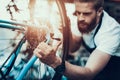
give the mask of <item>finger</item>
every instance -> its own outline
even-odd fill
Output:
[[[62,42],[63,41],[56,41],[52,46],[55,52],[56,50],[57,52],[57,48],[58,49]]]
[[[53,52],[53,48],[44,42],[41,42],[37,47],[39,50],[40,48],[40,54],[43,56],[41,57],[46,57],[48,55]]]
[[[38,58],[42,58],[42,55],[40,53],[41,50],[36,48],[33,52]]]
[[[40,50],[44,52],[46,49],[47,49],[49,45],[47,43],[43,42],[39,43],[40,44],[36,47],[39,49],[42,49]]]

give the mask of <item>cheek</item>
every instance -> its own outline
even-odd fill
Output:
[[[89,24],[94,23],[94,22],[96,19],[96,17],[94,16],[92,17],[90,17],[86,18],[86,23]]]

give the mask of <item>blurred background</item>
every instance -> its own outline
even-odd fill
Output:
[[[34,23],[38,25],[41,18],[43,18],[43,20],[46,20],[46,19],[51,19],[49,15],[50,12],[49,12],[51,10],[51,7],[48,6],[47,7],[46,6],[45,7],[43,5],[47,3],[44,3],[44,2],[46,2],[47,0],[0,0],[0,19],[2,19],[2,20],[12,20],[12,21],[16,21],[16,22],[22,22],[27,24],[27,23]],[[10,54],[14,49],[20,40],[24,36],[22,34],[21,35],[19,31],[18,32],[13,30],[3,29],[3,28],[0,28],[0,66],[2,66],[3,63],[5,62],[5,60],[7,59]],[[36,62],[29,71],[25,77],[24,80],[28,79],[27,80],[50,80],[51,76],[53,76],[52,73],[54,73],[54,71],[49,67],[43,64],[39,63],[39,60],[37,61]],[[30,49],[28,48],[28,44],[26,43],[23,46],[21,51],[17,59],[12,70],[8,76],[7,80],[13,80],[16,79],[16,77],[17,77],[24,66],[28,61],[31,58],[31,55],[29,55],[31,53]],[[70,55],[68,56],[68,59],[72,63],[78,65],[84,66],[87,60],[89,55],[88,51],[84,47],[80,47],[80,49],[74,53],[74,55]],[[120,0],[105,0],[105,5],[104,5],[104,8],[113,17],[120,23]],[[65,1],[65,6],[66,6],[67,14],[70,19],[70,22],[71,22],[71,29],[73,33],[77,35],[80,35],[79,31],[75,28],[78,25],[76,24],[76,17],[75,16],[73,16],[73,12],[74,12],[74,4],[73,4],[74,0],[64,0]],[[54,22],[57,21],[60,16],[59,14],[59,12],[56,12],[56,11],[58,11],[58,10],[56,10],[57,9],[56,6],[54,7],[56,13],[58,14],[55,14],[55,15],[51,15],[51,17],[53,17],[53,16],[58,19],[57,20],[52,18],[52,21],[51,22],[55,23],[55,24],[53,24],[55,26],[59,24],[56,24],[56,23],[59,23],[59,22]],[[43,10],[42,14],[43,13],[42,16],[39,15],[41,14],[41,10]],[[63,80],[67,80],[67,78],[63,78]],[[1,75],[0,75],[0,79],[1,79]],[[58,17],[55,17],[55,15]],[[51,3],[49,5],[51,5]],[[59,15],[59,17],[57,15]],[[48,1],[51,1],[51,0]]]

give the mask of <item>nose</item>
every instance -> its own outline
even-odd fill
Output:
[[[82,13],[77,16],[79,22],[80,21],[84,21],[85,19],[85,18]]]

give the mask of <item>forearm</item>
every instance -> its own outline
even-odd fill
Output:
[[[82,39],[81,36],[77,36],[73,34],[71,34],[70,37],[70,50],[71,52],[75,52],[76,51],[80,48]]]
[[[91,70],[90,72],[90,69],[85,67],[81,67],[76,65],[74,65],[66,61],[65,63],[65,67],[66,67],[65,71],[63,75],[64,75],[68,78],[72,80],[92,80],[92,79],[94,75],[92,72]],[[54,68],[54,69],[62,63],[61,59],[59,58],[58,57],[55,61],[55,63],[50,66]]]
[[[71,63],[67,62],[64,64],[66,65],[66,69],[64,75],[72,80],[92,80],[93,76],[92,72],[89,70],[89,68],[77,66],[78,65],[69,64]]]

